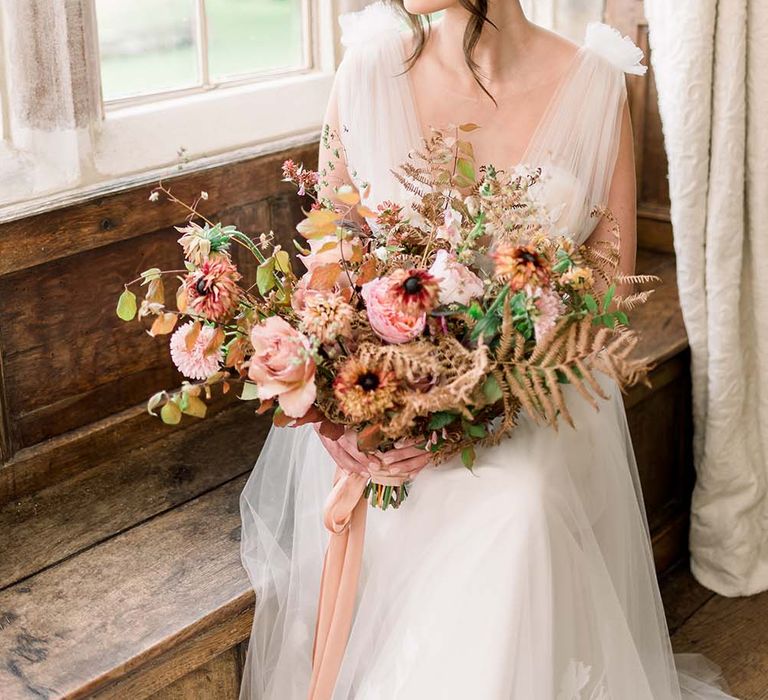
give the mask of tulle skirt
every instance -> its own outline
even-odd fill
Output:
[[[611,381],[601,378],[609,399],[596,411],[577,395],[568,397],[576,428],[562,424],[557,432],[522,420],[514,435],[498,446],[480,451],[472,473],[456,459],[423,471],[413,483],[408,498],[398,511],[369,511],[356,614],[334,694],[334,700],[654,700],[731,697],[719,689],[718,670],[699,656],[673,657],[656,579],[631,442],[619,391]],[[243,522],[242,558],[256,592],[256,612],[241,692],[241,700],[304,700],[307,695],[321,568],[328,535],[322,527],[322,508],[333,479],[334,466],[311,427],[273,430],[240,499]]]

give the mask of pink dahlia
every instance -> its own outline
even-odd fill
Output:
[[[172,360],[181,373],[190,379],[204,380],[216,373],[219,369],[219,364],[223,358],[221,347],[215,352],[206,355],[205,351],[217,330],[212,326],[202,326],[195,342],[191,350],[187,349],[186,340],[187,335],[196,322],[190,321],[178,327],[171,337],[170,342],[170,349]]]
[[[227,318],[233,311],[241,294],[237,283],[242,277],[228,256],[218,256],[204,261],[199,268],[186,277],[184,284],[187,291],[188,305],[188,311],[210,320],[217,321]]]
[[[537,342],[544,338],[555,326],[559,317],[564,313],[565,307],[559,295],[550,289],[546,289],[538,288],[534,294],[534,305],[537,311],[534,315],[534,331]]]

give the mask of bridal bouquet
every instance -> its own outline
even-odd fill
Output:
[[[556,232],[552,214],[540,201],[541,173],[531,169],[512,172],[476,166],[468,133],[478,127],[469,124],[437,131],[395,173],[409,195],[408,201],[379,203],[375,211],[361,203],[366,192],[349,185],[331,188],[328,177],[286,160],[282,176],[313,202],[297,229],[302,241],[297,246],[304,271],[294,271],[290,254],[275,243],[273,233],[251,237],[231,226],[207,220],[198,210],[202,197],[186,205],[161,184],[149,198],[167,197],[188,209],[187,223],[179,229],[185,269],[181,273],[152,268],[125,286],[116,310],[121,319],[150,319],[149,335],[170,335],[170,355],[188,381],[175,391],[161,391],[149,399],[148,410],[175,424],[186,414],[203,417],[213,388],[242,384],[241,399],[259,401],[257,413],[273,410],[273,422],[280,426],[318,423],[322,434],[336,438],[353,428],[361,451],[385,449],[404,439],[416,440],[441,460],[458,453],[470,469],[478,446],[496,444],[513,431],[521,415],[556,428],[559,420],[572,422],[563,388],[570,386],[596,407],[603,392],[594,374],[600,370],[623,388],[644,378],[648,367],[630,355],[639,338],[628,326],[626,311],[645,301],[651,291],[641,291],[620,299],[615,294],[617,284],[646,284],[655,278],[619,274],[618,227],[607,210],[592,215],[608,217],[615,240],[577,247],[564,231]],[[407,485],[396,479],[373,477],[365,490],[373,505],[398,507],[407,494]],[[243,246],[259,261],[255,280],[244,281],[229,254],[234,245]],[[164,285],[169,275],[176,277],[175,304],[167,306]],[[326,148],[339,148],[328,130],[322,135]],[[147,288],[140,303],[132,288],[139,284]]]

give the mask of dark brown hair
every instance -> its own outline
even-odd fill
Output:
[[[473,57],[474,51],[486,23],[498,29],[494,23],[488,18],[488,0],[459,0],[461,5],[471,14],[464,33],[463,46],[465,61],[475,80],[482,90],[495,102],[495,100],[483,83],[479,68]],[[406,70],[410,70],[423,52],[427,38],[427,32],[431,23],[429,16],[417,15],[407,12],[404,5],[404,0],[393,0],[394,3],[406,17],[413,31],[416,41],[413,52],[406,61]]]

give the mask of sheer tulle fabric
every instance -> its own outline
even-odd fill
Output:
[[[335,700],[467,700],[661,700],[728,698],[718,687],[718,671],[699,657],[682,657],[676,670],[657,586],[633,453],[620,394],[613,383],[602,379],[608,397],[597,412],[577,395],[569,396],[576,427],[540,428],[523,419],[513,436],[498,447],[480,452],[473,474],[455,460],[421,472],[399,512],[369,511],[356,615],[336,687]],[[333,480],[334,466],[311,427],[272,431],[241,497],[243,525],[242,558],[256,593],[256,612],[241,693],[242,700],[302,700],[307,696],[321,568],[328,536],[322,525],[322,509]],[[623,70],[630,70],[628,47],[607,41],[597,50],[581,48],[531,140],[525,161],[546,168],[542,196],[565,204],[558,220],[582,242],[592,230],[591,208],[606,201],[618,145],[619,117],[625,98]],[[336,81],[339,123],[353,179],[371,184],[370,203],[407,196],[390,172],[418,142],[420,132],[407,77],[402,75],[403,47],[397,20],[388,8],[380,5],[344,20],[347,51]]]

